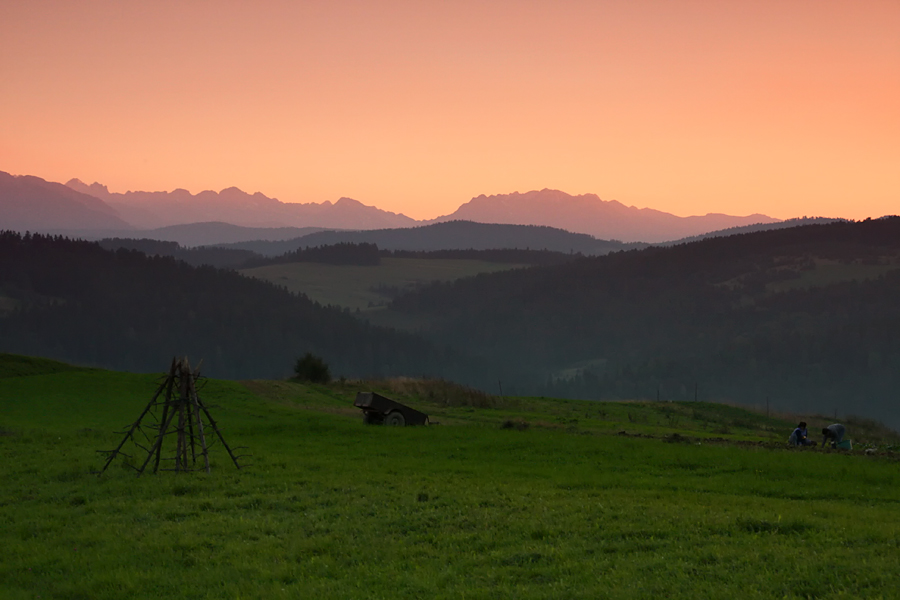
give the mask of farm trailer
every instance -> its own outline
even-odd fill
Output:
[[[379,424],[399,426],[410,425],[424,425],[429,423],[428,415],[373,392],[358,392],[353,405],[363,410],[363,421],[367,424]]]

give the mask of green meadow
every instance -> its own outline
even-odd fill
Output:
[[[444,282],[474,275],[511,269],[522,265],[463,259],[431,259],[382,257],[380,266],[333,265],[310,262],[279,264],[241,270],[243,275],[265,280],[284,287],[291,291],[305,294],[310,298],[324,305],[334,305],[364,311],[371,308],[385,305],[390,298],[376,291],[381,286],[403,290],[412,289],[420,285],[436,281]]]
[[[439,381],[338,382],[322,387],[282,381],[205,381],[200,394],[218,420],[229,444],[249,447],[248,467],[236,470],[221,447],[212,448],[212,474],[160,472],[139,477],[120,460],[98,478],[102,449],[112,449],[152,396],[159,376],[82,369],[44,360],[0,355],[0,597],[9,599],[234,598],[892,598],[900,587],[900,476],[895,433],[865,421],[848,422],[853,452],[786,448],[794,416],[764,414],[711,403],[603,403],[489,396]],[[403,428],[364,425],[351,400],[359,389],[375,389],[429,413],[435,425]]]
[[[797,277],[774,282],[767,284],[767,289],[771,292],[782,292],[799,289],[806,289],[831,285],[852,281],[860,282],[875,279],[889,272],[900,268],[900,259],[895,255],[885,255],[871,261],[871,265],[861,261],[844,261],[821,259],[812,260],[800,270]]]

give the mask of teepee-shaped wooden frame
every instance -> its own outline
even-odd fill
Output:
[[[147,453],[141,465],[126,463],[137,471],[139,477],[152,461],[154,474],[160,470],[161,461],[174,461],[174,466],[161,469],[179,472],[201,470],[198,464],[198,452],[203,461],[203,469],[209,474],[210,466],[206,433],[210,428],[225,448],[237,468],[241,468],[238,458],[227,444],[211,414],[198,395],[196,382],[199,378],[199,366],[192,371],[187,358],[173,358],[168,375],[159,386],[150,402],[125,434],[124,438],[114,450],[101,452],[108,454],[105,464],[98,474],[102,474],[119,454],[134,461],[135,457],[125,453],[122,449],[130,439],[137,448]],[[174,456],[163,457],[163,448],[166,436],[173,434],[176,439]],[[161,407],[161,418],[155,416]],[[144,423],[149,418],[154,423]]]

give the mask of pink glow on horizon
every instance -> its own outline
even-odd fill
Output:
[[[718,212],[741,215],[758,212],[781,218],[814,215],[860,218],[900,213],[900,3],[892,1],[766,0],[759,1],[427,2],[57,2],[4,3],[0,8],[0,170],[63,182],[72,177],[107,184],[111,191],[188,189],[193,192],[234,186],[290,202],[334,201],[342,196],[421,219],[449,213],[474,196],[551,188],[684,215]]]

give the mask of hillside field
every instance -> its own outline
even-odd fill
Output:
[[[13,311],[19,305],[18,301],[13,298],[8,297],[0,294],[0,316],[4,315]]]
[[[796,416],[761,414],[713,403],[598,402],[491,396],[438,381],[339,382],[323,387],[290,382],[206,380],[200,394],[213,411],[230,444],[250,447],[252,466],[236,471],[221,448],[212,449],[213,473],[162,473],[138,477],[120,462],[100,477],[90,474],[102,464],[96,450],[112,448],[150,399],[158,377],[72,367],[46,360],[0,355],[0,597],[7,598],[564,598],[889,598],[900,589],[897,434],[869,422],[847,422],[854,452],[787,449],[784,444]],[[360,389],[375,389],[427,412],[439,426],[397,428],[364,425],[351,400]],[[809,417],[811,431],[826,421]]]
[[[523,266],[519,265],[473,260],[402,258],[384,257],[379,266],[334,265],[305,262],[272,265],[241,270],[244,275],[265,280],[294,292],[306,294],[309,298],[324,305],[333,305],[363,311],[384,306],[390,298],[374,290],[379,286],[407,290],[435,281],[445,282],[484,273],[501,271]]]

